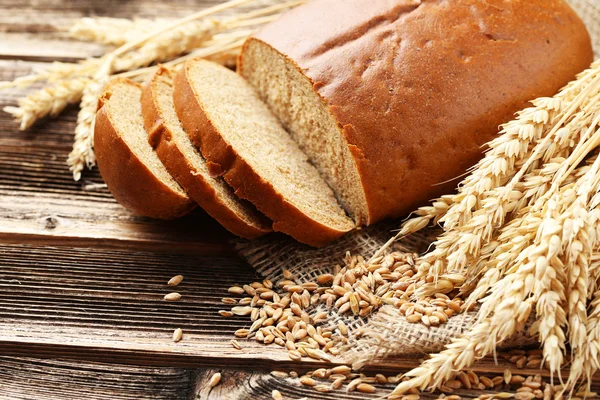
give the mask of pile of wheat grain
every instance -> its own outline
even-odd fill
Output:
[[[71,28],[70,35],[75,39],[120,47],[98,58],[90,58],[77,63],[54,63],[49,67],[35,74],[20,77],[11,82],[0,82],[0,89],[13,87],[26,88],[37,82],[44,82],[45,87],[20,99],[17,107],[5,107],[4,111],[13,115],[20,123],[20,130],[28,129],[38,120],[47,116],[56,117],[70,104],[80,103],[73,147],[67,162],[75,180],[79,180],[85,167],[91,169],[95,164],[93,145],[93,132],[98,96],[109,79],[116,74],[136,79],[144,79],[156,63],[164,63],[169,66],[175,66],[190,58],[203,57],[225,64],[233,63],[237,53],[244,40],[260,26],[275,19],[282,11],[301,4],[304,0],[279,1],[275,0],[232,0],[175,21],[138,19],[134,20],[110,18],[84,18]],[[239,7],[254,3],[256,10],[240,12]],[[229,10],[230,15],[218,17],[213,15]]]

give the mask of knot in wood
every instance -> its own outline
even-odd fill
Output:
[[[58,225],[59,222],[58,219],[52,216],[50,216],[45,218],[44,219],[44,229],[50,230],[55,229]]]

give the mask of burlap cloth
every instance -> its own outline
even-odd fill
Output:
[[[239,254],[265,278],[276,280],[281,279],[283,268],[293,272],[301,282],[313,280],[320,274],[332,272],[335,264],[343,264],[343,259],[346,253],[359,254],[367,258],[373,254],[393,236],[393,231],[399,227],[401,221],[384,221],[376,225],[347,235],[325,248],[315,249],[298,243],[283,235],[272,235],[253,241],[236,240],[234,244]],[[341,316],[331,309],[326,325],[335,326],[341,318],[351,331],[360,327],[365,334],[359,337],[353,336],[346,352],[342,353],[342,358],[359,366],[367,362],[373,362],[390,355],[417,356],[441,350],[450,340],[471,327],[474,321],[474,315],[468,313],[453,317],[447,323],[437,327],[427,327],[421,324],[408,323],[393,306],[386,305],[369,317],[363,318],[346,315]],[[600,0],[568,0],[586,23],[593,41],[596,59],[600,58]],[[393,245],[390,251],[396,250],[423,253],[435,237],[436,230],[428,229],[415,234]],[[508,347],[526,345],[536,341],[525,333],[520,333],[502,345]],[[323,307],[316,307],[311,313],[326,311]]]

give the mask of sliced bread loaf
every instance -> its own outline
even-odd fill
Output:
[[[167,171],[148,142],[147,135],[144,129],[140,98],[142,91],[141,86],[127,79],[115,79],[107,85],[99,100],[99,109],[96,117],[94,137],[94,146],[99,170],[108,188],[119,203],[133,212],[143,216],[164,219],[172,219],[182,216],[192,210],[196,205]]]
[[[261,236],[271,231],[271,221],[263,215],[258,212],[252,204],[244,200],[239,199],[221,177],[211,178],[205,159],[196,149],[185,132],[177,116],[173,101],[172,73],[168,69],[160,67],[145,86],[142,93],[142,108],[146,130],[149,136],[149,142],[162,162],[169,172],[185,190],[191,198],[197,202],[202,208],[228,230],[236,235],[249,239]]]
[[[237,69],[256,89],[329,183],[344,206],[359,224],[372,224],[384,218],[403,215],[429,200],[453,189],[456,184],[452,179],[460,176],[482,156],[482,145],[497,136],[499,125],[509,120],[533,98],[552,95],[592,62],[593,52],[584,24],[564,0],[455,0],[451,1],[371,0],[330,0],[308,2],[286,13],[247,41],[242,50]]]
[[[316,246],[323,245],[354,228],[354,224],[337,202],[332,191],[276,118],[259,98],[254,90],[241,76],[219,65],[201,60],[189,60],[177,74],[174,83],[174,101],[178,116],[191,139],[201,150],[213,175],[221,175],[235,190],[237,195],[250,201],[262,212],[274,221],[273,230],[285,232],[301,242]]]

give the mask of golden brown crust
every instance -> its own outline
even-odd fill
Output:
[[[373,0],[366,8],[363,0],[334,0],[327,2],[312,2],[288,12],[248,41],[244,49],[253,41],[260,41],[272,47],[310,79],[316,92],[328,106],[351,147],[367,198],[371,224],[386,217],[403,215],[429,200],[453,189],[457,182],[438,184],[460,176],[481,157],[481,146],[497,134],[499,125],[509,120],[532,99],[542,96],[551,96],[589,65],[593,56],[589,36],[581,20],[563,0],[463,0],[448,1],[422,0]],[[244,54],[242,50],[239,67],[243,76]]]
[[[273,229],[287,234],[299,241],[314,246],[322,246],[347,233],[322,224],[309,217],[287,201],[281,194],[277,192],[271,183],[263,179],[222,137],[203,110],[187,77],[188,67],[195,60],[189,60],[177,73],[174,82],[174,98],[176,110],[183,125],[190,138],[201,150],[204,157],[208,160],[211,171],[224,177],[225,181],[235,189],[236,195],[251,202],[263,213],[273,220]]]
[[[186,196],[175,192],[159,180],[131,150],[113,124],[115,116],[111,115],[106,106],[112,95],[111,87],[118,82],[139,86],[138,84],[128,80],[121,79],[110,82],[101,96],[95,124],[94,139],[94,146],[98,167],[102,176],[110,191],[118,202],[126,208],[138,215],[161,219],[172,219],[180,217],[190,212],[196,205]]]
[[[234,234],[249,239],[257,238],[267,233],[271,232],[269,220],[257,212],[251,217],[256,218],[258,226],[248,223],[224,203],[216,189],[213,187],[214,183],[207,179],[204,175],[186,156],[173,140],[171,141],[172,133],[163,121],[158,103],[158,99],[154,88],[162,74],[171,77],[170,71],[165,68],[161,67],[145,86],[142,93],[142,105],[145,127],[149,135],[149,142],[169,172],[186,191],[190,197],[194,200],[209,214],[218,221],[221,225]]]

